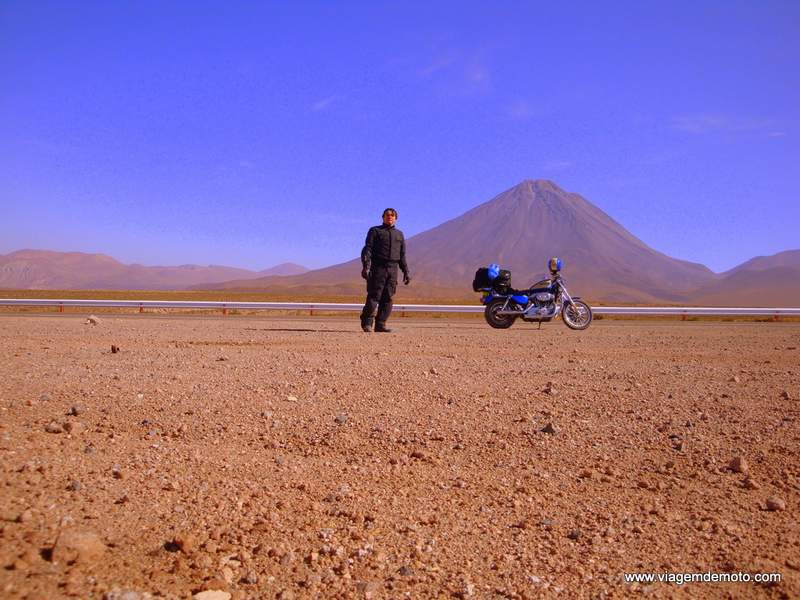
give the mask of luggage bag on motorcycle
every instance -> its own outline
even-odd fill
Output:
[[[492,279],[489,268],[484,267],[479,269],[475,272],[475,276],[473,282],[473,291],[477,292],[484,290],[490,290],[492,287]]]
[[[498,276],[494,280],[492,283],[492,289],[497,292],[502,294],[507,293],[510,288],[511,278],[511,272],[508,270],[501,269]]]

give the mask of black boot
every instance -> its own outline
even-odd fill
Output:
[[[377,332],[388,333],[392,332],[392,330],[388,328],[383,324],[379,323],[375,325],[375,327],[374,331]]]

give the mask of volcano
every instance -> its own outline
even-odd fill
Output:
[[[683,302],[692,290],[711,284],[717,276],[705,266],[672,258],[649,247],[601,210],[580,195],[567,192],[549,180],[525,180],[488,201],[445,223],[407,239],[408,260],[414,278],[411,289],[401,288],[398,300],[405,296],[420,298],[465,298],[470,296],[472,279],[476,268],[495,262],[512,271],[512,286],[526,287],[542,276],[549,258],[556,255],[562,259],[565,277],[572,293],[598,301],[633,302]],[[355,260],[291,277],[273,277],[233,281],[213,287],[228,289],[261,289],[283,293],[296,292],[333,295],[362,294],[364,286],[360,276],[360,261]]]

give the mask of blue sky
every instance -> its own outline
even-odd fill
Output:
[[[368,226],[377,223],[384,206],[397,207],[400,227],[409,236],[451,219],[525,179],[546,178],[589,199],[655,249],[723,271],[752,257],[800,247],[800,3],[764,1],[576,2],[565,8],[544,2],[49,2],[1,0],[0,11],[0,254],[26,247],[99,252],[140,264],[222,264],[260,269],[288,260],[318,268],[358,255]]]

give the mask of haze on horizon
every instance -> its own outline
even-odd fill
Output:
[[[800,180],[793,174],[800,161],[800,3],[784,2],[576,3],[567,8],[533,4],[384,2],[267,4],[198,2],[68,3],[6,1],[0,4],[0,254],[26,248],[105,253],[125,262],[153,265],[212,264],[258,269],[289,261],[316,268],[352,259],[359,253],[367,227],[378,222],[382,208],[395,206],[407,238],[459,215],[525,179],[550,179],[566,190],[581,194],[650,246],[673,257],[699,262],[720,273],[756,256],[800,247]]]

